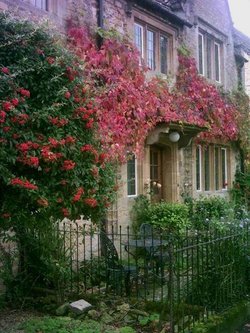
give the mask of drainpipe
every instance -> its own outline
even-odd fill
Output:
[[[98,28],[104,29],[104,0],[97,0],[98,4],[98,16],[97,20]],[[102,45],[103,39],[98,33],[97,40],[97,45],[99,49]]]
[[[98,27],[102,29],[104,28],[103,18],[104,10],[104,0],[98,0]]]

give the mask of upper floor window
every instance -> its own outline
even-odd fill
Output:
[[[222,80],[221,70],[222,64],[222,47],[221,43],[212,36],[203,32],[199,32],[198,37],[198,69],[200,74],[208,78],[216,81],[220,83]]]
[[[136,21],[134,25],[134,38],[135,44],[141,56],[148,68],[153,71],[164,74],[168,74],[170,72],[171,62],[171,54],[172,36],[165,31],[160,29],[157,27],[149,25],[148,23]]]
[[[132,155],[128,157],[127,166],[127,195],[130,196],[136,196],[137,194],[137,162],[135,156],[136,155]]]
[[[38,8],[45,10],[48,10],[48,0],[31,0],[31,4]]]

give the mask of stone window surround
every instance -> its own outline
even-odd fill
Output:
[[[195,182],[195,188],[197,193],[223,192],[228,190],[228,185],[230,182],[230,146],[225,146],[218,144],[211,144],[207,146],[203,145],[198,145],[194,146],[195,170],[194,176]],[[209,150],[209,156],[208,154],[209,160],[209,189],[205,190],[205,150],[207,147]],[[197,162],[196,164],[197,153],[199,153],[200,161],[199,169],[201,185],[198,189],[196,180],[197,174]],[[216,189],[216,167],[218,174],[218,182],[219,186]],[[218,161],[216,161],[215,152],[218,147]],[[223,153],[225,158],[223,164]],[[223,173],[223,169],[224,171],[224,176]]]
[[[176,69],[176,61],[177,57],[176,48],[176,40],[177,30],[172,27],[163,21],[158,19],[154,16],[138,10],[134,9],[132,13],[132,18],[133,26],[135,23],[141,26],[145,29],[149,28],[150,31],[156,32],[156,37],[158,41],[156,39],[156,52],[155,59],[156,63],[155,65],[155,69],[150,71],[150,73],[155,74],[160,74],[160,46],[159,41],[160,35],[168,37],[168,49],[167,53],[168,59],[167,58],[168,64],[167,63],[168,70],[168,74],[174,74]],[[143,49],[144,47],[143,53],[143,57],[146,61],[146,46],[144,42]],[[134,32],[134,29],[130,30]],[[144,30],[144,36],[146,33]],[[145,36],[144,39],[145,41]]]

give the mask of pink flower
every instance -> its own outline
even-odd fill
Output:
[[[79,201],[81,198],[81,196],[84,194],[84,190],[81,186],[77,191],[75,195],[74,196],[72,201],[75,202]]]
[[[25,89],[21,88],[19,91],[21,95],[22,95],[28,98],[30,97],[30,91]]]
[[[11,127],[10,126],[6,126],[2,128],[4,129],[3,130],[5,133],[10,131]],[[1,118],[0,120],[1,123]],[[1,114],[0,116],[1,117]]]
[[[12,102],[5,101],[7,102],[3,102],[2,105],[4,110],[6,111],[10,111],[13,107],[14,106],[10,103]]]
[[[27,160],[29,165],[36,167],[40,166],[39,165],[39,161],[38,157],[31,157],[27,158],[29,160]]]
[[[99,156],[99,163],[101,164],[105,162],[108,156],[107,154],[103,153],[102,152]]]
[[[18,107],[19,102],[20,101],[16,98],[13,98],[11,101],[12,105],[16,107],[17,105]]]
[[[49,204],[47,199],[41,198],[37,200],[37,202],[40,206],[47,207]]]
[[[5,74],[9,74],[9,69],[6,67],[2,67],[1,72]]]
[[[17,149],[23,152],[27,152],[30,148],[30,144],[27,142],[25,143],[23,143],[16,145]]]
[[[15,116],[9,119],[14,123],[17,123],[21,125],[23,125],[29,120],[29,116],[26,114],[20,114],[16,116]]]
[[[14,186],[18,186],[31,190],[37,190],[38,188],[37,186],[31,183],[27,180],[23,180],[17,177],[11,180],[10,184]]]
[[[68,209],[66,208],[62,208],[61,210],[63,214],[64,217],[68,217],[70,215]]]
[[[60,119],[57,117],[53,118],[51,118],[49,119],[52,124],[58,127],[62,127],[66,125],[68,123],[68,119],[63,118],[61,119]]]
[[[68,90],[67,92],[65,92],[64,96],[67,100],[68,99],[71,97],[71,94]]]
[[[92,118],[90,119],[89,120],[86,124],[86,128],[89,129],[91,129],[93,127],[94,121]]]
[[[65,170],[66,171],[74,169],[75,165],[77,164],[71,160],[64,160],[62,168],[62,170]]]
[[[65,143],[67,144],[71,144],[75,143],[76,139],[75,138],[71,136],[67,136],[65,139]]]
[[[6,118],[6,112],[2,110],[0,110],[0,123],[4,123]]]
[[[82,147],[81,148],[82,153],[83,152],[87,152],[88,151],[93,152],[94,150],[93,146],[89,144],[87,144]]]
[[[41,149],[41,155],[44,161],[47,162],[53,162],[57,160],[57,156],[56,153],[51,152],[49,148],[49,147],[46,146]]]
[[[51,65],[55,62],[55,58],[51,57],[47,57],[47,59],[46,59],[49,64]]]
[[[60,144],[61,143],[57,140],[53,138],[49,138],[48,140],[51,146],[54,147],[58,147]]]
[[[85,204],[93,208],[97,206],[97,200],[94,198],[85,198],[84,201]]]

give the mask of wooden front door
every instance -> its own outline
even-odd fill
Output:
[[[163,199],[163,194],[162,188],[163,184],[162,173],[162,151],[159,147],[151,146],[150,151],[150,178],[151,184],[150,182],[151,188],[150,186],[151,194],[151,198],[153,202],[158,202]]]

